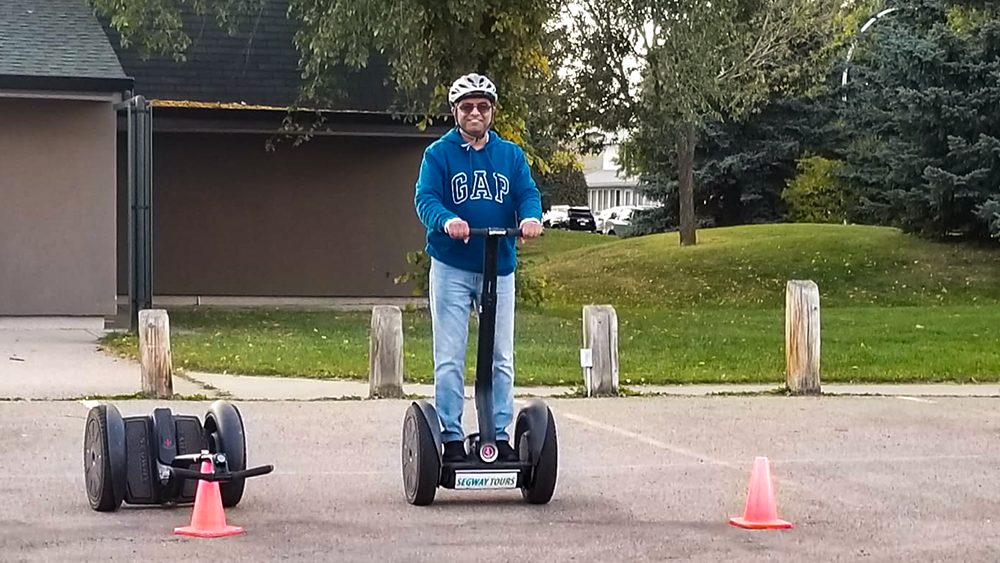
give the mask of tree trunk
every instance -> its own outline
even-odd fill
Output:
[[[695,135],[695,129],[693,124],[686,124],[678,140],[679,215],[680,244],[683,246],[696,245],[696,230],[694,204],[694,191],[693,164],[696,140]]]

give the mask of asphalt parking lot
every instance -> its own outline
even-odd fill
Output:
[[[983,561],[998,560],[998,403],[996,398],[892,397],[675,396],[643,398],[547,400],[556,415],[560,442],[560,475],[553,501],[543,506],[524,505],[517,491],[460,492],[440,489],[432,507],[414,507],[405,502],[400,477],[400,433],[405,401],[238,402],[247,426],[250,465],[274,463],[275,472],[249,481],[243,503],[227,511],[228,523],[245,527],[244,534],[215,540],[174,536],[172,528],[190,523],[191,507],[124,507],[113,514],[90,511],[84,490],[82,452],[86,406],[78,401],[0,401],[0,495],[7,510],[0,512],[0,550],[4,562],[233,560],[238,561],[520,561],[536,558],[553,561]],[[743,530],[727,522],[743,512],[752,462],[757,455],[769,457],[780,517],[795,524],[791,530]],[[155,406],[168,405],[177,413],[204,415],[208,403],[125,401],[115,403],[125,416],[150,413]]]

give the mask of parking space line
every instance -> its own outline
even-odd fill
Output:
[[[836,458],[778,458],[775,462],[785,464],[863,464],[900,463],[922,463],[938,461],[991,460],[1000,459],[999,455],[971,454],[951,454],[949,455],[903,456],[865,457],[854,458],[850,457]]]
[[[894,396],[894,398],[902,400],[906,400],[916,402],[925,403],[929,403],[933,404],[937,402],[936,401],[907,396]]]
[[[607,424],[589,419],[572,413],[561,412],[560,416],[564,418],[612,433],[630,438],[643,443],[700,461],[728,467],[736,467],[731,463],[714,459],[709,456],[684,448],[666,443],[665,442]]]
[[[626,430],[622,429],[577,415],[570,413],[560,412],[559,416],[596,428],[620,435],[628,437],[646,444],[700,461],[728,467],[734,467],[734,464],[712,458],[702,454],[676,446]],[[518,399],[513,402],[519,406],[525,405],[526,401]]]
[[[89,410],[99,405],[99,401],[89,400],[80,400],[79,403]]]

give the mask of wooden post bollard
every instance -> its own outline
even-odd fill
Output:
[[[400,308],[395,306],[375,306],[372,313],[369,362],[370,397],[395,398],[403,398],[403,343],[402,314]]]
[[[785,326],[786,348],[786,375],[788,389],[795,394],[817,394],[821,393],[820,376],[820,304],[818,286],[811,280],[790,280],[786,286],[786,313]]]
[[[583,308],[583,352],[581,357],[587,396],[617,395],[619,387],[618,332],[617,314],[611,305],[588,305]],[[592,364],[589,368],[586,363]],[[588,361],[583,361],[585,356]]]
[[[142,394],[147,397],[164,399],[173,397],[172,374],[172,364],[169,323],[167,311],[160,309],[147,309],[139,311],[139,341],[141,364]]]

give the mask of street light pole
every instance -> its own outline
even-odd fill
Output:
[[[879,19],[899,9],[900,8],[889,8],[880,12],[866,22],[859,31],[858,36],[866,31]],[[849,65],[853,54],[856,42],[852,42],[852,44],[847,55],[846,62],[848,63],[843,72],[842,77],[842,86],[846,86],[848,82]],[[847,94],[845,90],[842,100],[846,102],[847,100]]]

